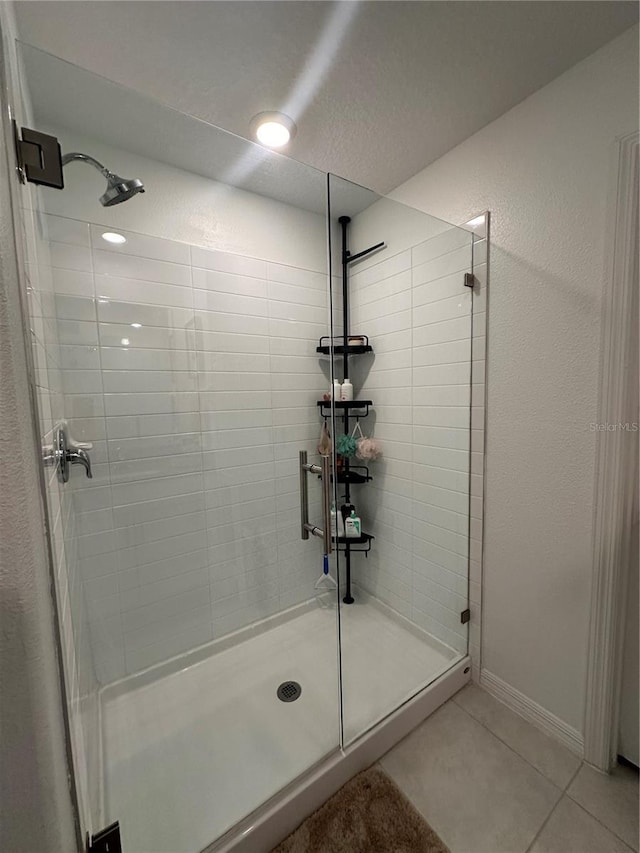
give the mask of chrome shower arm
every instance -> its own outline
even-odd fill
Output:
[[[80,152],[71,152],[62,156],[62,165],[64,166],[73,161],[80,161],[87,162],[99,171],[105,177],[109,178],[112,174],[107,168],[96,159],[89,155],[84,154]]]
[[[62,167],[74,161],[86,162],[100,172],[107,181],[107,189],[99,199],[100,203],[106,207],[118,204],[129,199],[134,195],[145,192],[144,184],[140,179],[134,178],[130,179],[124,178],[111,171],[95,158],[81,152],[71,152],[61,156]]]

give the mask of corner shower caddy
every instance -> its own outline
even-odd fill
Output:
[[[367,336],[359,335],[365,343],[350,344],[348,272],[349,265],[385,247],[385,243],[381,242],[356,254],[351,254],[348,248],[348,226],[351,220],[350,216],[342,216],[338,218],[341,228],[342,239],[341,254],[342,277],[343,327],[343,343],[336,346],[328,336],[320,338],[316,351],[333,357],[342,356],[344,380],[349,379],[349,357],[374,351]],[[367,417],[373,404],[372,400],[333,401],[321,400],[317,403],[320,414],[326,421],[331,418],[332,406],[337,418],[341,417],[344,434],[348,435],[351,431],[351,421]],[[363,532],[360,537],[339,536],[335,538],[336,549],[345,554],[346,576],[346,587],[343,602],[348,605],[354,603],[351,587],[351,553],[356,552],[368,554],[371,549],[374,536]],[[350,485],[368,483],[372,478],[366,465],[352,465],[348,458],[343,457],[342,471],[337,472],[337,483],[343,485],[345,503],[350,504]]]

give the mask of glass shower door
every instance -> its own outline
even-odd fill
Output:
[[[336,507],[343,512],[345,528],[338,542],[340,594],[343,737],[347,744],[408,700],[468,654],[468,614],[472,302],[472,234],[336,177],[330,176],[330,218],[334,327],[339,330],[333,346],[333,366],[345,390],[333,411],[337,472]]]
[[[55,568],[73,754],[78,782],[85,787],[81,828],[92,833],[119,820],[124,851],[197,851],[207,846],[340,746],[336,591],[320,599],[315,584],[325,574],[320,539],[301,540],[299,497],[299,451],[318,463],[318,405],[331,381],[318,366],[317,342],[329,333],[329,294],[326,247],[326,176],[168,108],[34,49],[23,46],[24,84],[33,104],[35,127],[59,138],[63,153],[79,150],[144,183],[146,192],[113,207],[102,207],[103,179],[82,161],[65,165],[65,190],[39,189],[31,236],[33,328],[46,328],[35,343],[45,445],[58,421],[65,421],[74,440],[91,444],[92,479],[77,465],[61,490],[63,510],[52,507],[58,545]],[[322,525],[321,488],[316,476],[309,475],[309,519]],[[115,112],[128,120],[105,126],[103,118]],[[55,394],[55,425],[45,408]]]
[[[43,445],[60,420],[77,441],[91,443],[92,480],[76,466],[68,483],[50,490],[51,525],[56,534],[56,575],[75,772],[83,789],[82,828],[92,832],[119,820],[125,851],[196,851],[218,838],[339,747],[348,744],[465,656],[467,637],[472,281],[472,234],[339,179],[329,176],[330,270],[327,266],[327,176],[172,110],[39,51],[23,47],[24,78],[37,128],[58,137],[64,152],[81,150],[144,182],[146,192],[114,207],[101,208],[102,179],[82,162],[65,166],[65,190],[42,189],[29,209],[30,285]],[[104,124],[115,111],[128,121]],[[300,484],[308,497],[300,512]]]

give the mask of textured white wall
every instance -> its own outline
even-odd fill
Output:
[[[17,261],[9,193],[2,192],[0,208],[0,438],[3,464],[3,483],[0,492],[0,600],[2,604],[0,643],[0,728],[2,733],[0,849],[9,851],[69,853],[77,848],[68,785],[61,698],[49,574],[43,532],[43,513],[33,438],[34,434],[20,306]],[[16,96],[10,82],[15,79],[15,65],[11,42],[13,32],[10,10],[2,3],[0,14],[3,57],[9,74],[9,91]],[[0,143],[0,180],[4,189],[10,186],[13,152],[6,146],[12,135],[4,120],[6,111],[3,97]],[[18,118],[23,118],[22,106],[15,96]]]
[[[397,189],[394,198],[459,223],[487,208],[492,212],[490,324],[488,362],[488,399],[483,641],[483,666],[575,728],[582,730],[591,570],[591,538],[595,443],[589,424],[597,417],[600,319],[610,162],[615,139],[638,127],[638,27],[593,54]]]
[[[249,3],[81,3],[19,2],[17,13],[24,41],[184,111],[244,136],[250,117],[272,104],[292,115],[300,127],[291,147],[295,158],[387,192],[585,56],[635,22],[628,5],[614,2],[580,7],[570,3],[521,6],[518,2],[489,4],[433,3],[265,3],[255,0]]]

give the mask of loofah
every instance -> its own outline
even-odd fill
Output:
[[[319,454],[325,456],[331,455],[332,451],[332,443],[330,434],[326,424],[326,422],[324,422],[321,428],[319,441],[317,448]]]
[[[366,460],[375,460],[382,456],[382,448],[381,444],[377,439],[364,437],[359,440],[356,452],[357,459]]]
[[[345,435],[343,434],[338,437],[336,445],[338,453],[345,458],[353,457],[356,453],[357,445],[357,440],[351,435]]]

